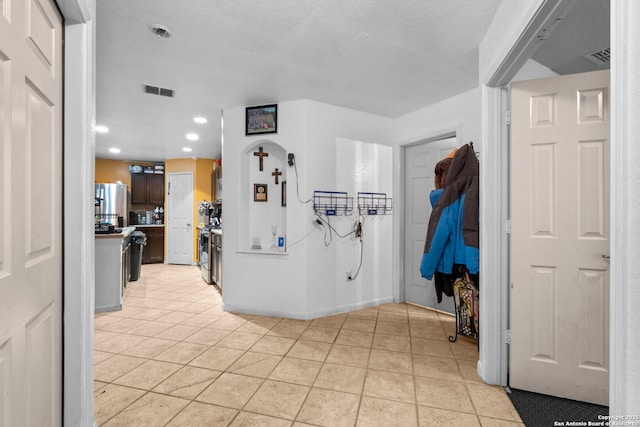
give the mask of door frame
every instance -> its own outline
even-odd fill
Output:
[[[491,87],[483,86],[483,109],[486,113],[483,123],[481,146],[482,160],[480,170],[480,180],[482,184],[480,194],[480,268],[483,284],[497,284],[493,286],[484,285],[480,302],[480,311],[482,315],[479,349],[478,374],[486,383],[506,386],[508,377],[508,349],[507,338],[509,309],[509,294],[508,290],[509,270],[509,240],[506,227],[509,216],[509,130],[506,120],[509,104],[508,89],[504,87]],[[489,253],[493,256],[483,256]],[[497,197],[499,203],[495,203]]]
[[[640,131],[640,125],[635,118],[640,111],[640,101],[628,99],[627,95],[640,91],[640,84],[632,77],[640,62],[634,53],[640,44],[640,29],[634,28],[629,19],[636,10],[633,0],[611,0],[611,48],[616,53],[611,60],[610,92],[611,112],[611,166],[610,187],[611,200],[610,223],[611,231],[610,298],[610,348],[609,405],[611,414],[637,413],[637,389],[627,377],[628,369],[637,369],[634,349],[640,348],[640,335],[635,333],[637,317],[630,314],[631,307],[640,303],[640,298],[635,290],[640,280],[632,267],[640,252],[640,244],[629,237],[640,235],[640,225],[629,220],[626,214],[640,199],[640,191],[632,187],[640,178],[640,171],[628,160],[640,157],[640,148],[629,143]],[[508,196],[508,182],[499,173],[503,155],[497,147],[508,145],[508,136],[504,134],[501,119],[508,109],[501,95],[513,77],[535,50],[537,32],[555,20],[561,7],[571,6],[574,0],[542,0],[530,18],[527,27],[498,59],[489,65],[489,76],[481,77],[483,96],[483,137],[481,142],[484,162],[479,175],[485,192],[500,195],[503,204]],[[490,221],[497,209],[487,204],[481,193],[481,237],[481,254],[501,254],[498,260],[490,263],[487,257],[481,257],[481,268],[485,283],[498,283],[495,288],[484,290],[479,309],[484,313],[491,313],[491,317],[483,316],[483,339],[480,344],[480,358],[477,372],[486,383],[506,385],[508,360],[494,355],[503,355],[506,345],[502,336],[507,328],[508,306],[502,295],[508,291],[508,247],[504,242],[504,222]]]
[[[190,175],[192,184],[191,193],[191,201],[190,205],[191,209],[191,234],[192,238],[189,246],[190,256],[190,265],[197,265],[197,262],[194,262],[194,248],[197,243],[196,240],[197,233],[196,232],[196,213],[194,208],[195,194],[195,173],[192,171],[176,171],[172,172],[168,172],[166,176],[165,185],[165,190],[167,206],[165,207],[170,211],[171,207],[168,205],[171,177],[179,175]],[[169,239],[170,233],[167,225],[169,225],[167,217],[165,216],[166,220],[165,229],[165,264],[170,264],[169,253]]]
[[[400,260],[399,269],[401,270],[400,274],[399,291],[399,297],[396,301],[406,302],[405,283],[406,279],[404,273],[406,267],[405,263],[407,259],[405,255],[405,235],[406,225],[404,212],[406,207],[406,201],[405,194],[406,188],[404,187],[407,171],[405,159],[407,149],[413,147],[451,138],[456,138],[457,143],[461,143],[458,139],[459,132],[457,128],[456,129],[437,133],[432,136],[424,137],[414,141],[406,143],[400,146],[399,157],[401,176],[400,180],[402,187],[402,191],[393,194],[401,194],[401,198],[398,199],[401,204],[403,214],[399,220],[400,224],[401,233],[399,237],[399,248]],[[447,314],[453,314],[436,308],[426,307]]]
[[[477,368],[479,376],[487,383],[506,386],[508,378],[508,288],[509,284],[508,255],[508,205],[509,201],[508,156],[509,139],[507,122],[508,100],[508,84],[545,39],[537,37],[541,32],[552,30],[578,0],[537,0],[538,7],[532,7],[525,18],[526,25],[522,32],[515,34],[511,43],[506,43],[507,50],[492,63],[487,75],[481,76],[483,123],[481,146],[482,160],[480,171],[480,180],[482,187],[480,194],[480,270],[483,276],[483,283],[492,283],[496,286],[484,286],[479,310],[483,313],[481,325],[480,355]],[[495,203],[497,197],[500,203]]]
[[[62,414],[64,425],[90,426],[94,424],[93,373],[94,358],[95,251],[91,201],[95,196],[94,178],[95,164],[95,134],[93,129],[95,115],[95,0],[56,0],[64,19],[64,63],[63,188],[63,379]]]
[[[405,156],[407,148],[413,146],[453,137],[457,137],[462,134],[461,129],[461,125],[454,127],[447,127],[408,141],[403,142],[394,148],[394,192],[395,196],[394,205],[403,207],[401,212],[404,212],[405,203],[404,190],[404,185],[406,174]],[[406,302],[404,268],[405,270],[405,240],[404,236],[405,230],[404,214],[402,215],[394,215],[393,233],[395,237],[393,243],[395,248],[394,252],[394,259],[393,263],[395,267],[392,274],[393,284],[393,297],[395,302]]]

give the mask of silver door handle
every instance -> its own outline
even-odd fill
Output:
[[[606,260],[610,260],[610,256],[605,254],[604,254],[600,256],[602,257],[602,258]]]

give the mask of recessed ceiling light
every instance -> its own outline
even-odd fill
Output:
[[[193,120],[194,122],[199,124],[203,124],[207,123],[207,119],[204,117],[195,117]]]
[[[182,151],[187,152],[192,152],[192,148],[188,147],[184,147],[183,146]]]
[[[153,33],[160,38],[168,38],[172,35],[170,31],[166,26],[158,24],[153,24],[149,27],[152,33]]]
[[[194,133],[188,133],[187,135],[186,133],[186,138],[191,141],[195,141],[199,139],[199,135],[198,135]]]
[[[118,148],[114,147],[110,148],[109,147],[109,152],[113,153],[114,154],[118,154],[122,151]]]
[[[109,132],[109,128],[103,125],[96,125],[94,129],[95,129],[96,132],[101,133],[105,133]]]

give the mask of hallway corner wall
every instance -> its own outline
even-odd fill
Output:
[[[379,278],[369,284],[360,279],[346,283],[345,269],[356,270],[357,250],[346,249],[352,256],[345,260],[339,253],[350,243],[335,241],[327,247],[323,244],[323,234],[313,223],[314,214],[312,203],[301,203],[312,199],[314,190],[340,191],[341,180],[350,180],[340,174],[345,164],[339,152],[357,156],[365,164],[379,164],[372,146],[387,144],[391,139],[391,119],[308,100],[298,100],[278,103],[278,133],[246,136],[244,132],[245,108],[225,109],[223,157],[225,162],[224,234],[223,245],[224,262],[223,277],[224,288],[223,299],[225,310],[300,318],[311,318],[392,300],[391,265],[384,260],[391,257],[391,246],[387,243],[382,250],[374,249],[367,253],[374,258],[364,263],[362,277],[373,273]],[[287,166],[287,202],[286,213],[287,235],[287,254],[257,253],[247,250],[243,235],[242,206],[254,204],[252,195],[247,189],[246,179],[242,179],[241,154],[260,141],[273,142],[295,156],[296,167]],[[365,226],[371,231],[369,243],[375,248],[385,239],[379,233],[385,234],[390,242],[392,229],[382,232],[385,226],[372,221]],[[355,220],[355,216],[341,218],[333,217],[331,223],[344,232]],[[271,198],[272,188],[278,188],[270,177],[269,192]],[[274,165],[268,163],[269,157],[264,160],[265,170]],[[256,169],[258,158],[248,166]],[[383,191],[371,188],[367,191]]]

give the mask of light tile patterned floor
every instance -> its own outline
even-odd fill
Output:
[[[476,372],[477,352],[475,343],[463,338],[452,344],[446,338],[455,332],[455,318],[405,304],[389,304],[308,321],[228,313],[221,310],[221,297],[216,287],[205,285],[196,266],[143,265],[140,279],[127,287],[122,311],[98,314],[95,319],[95,419],[100,426],[353,426],[522,426],[521,420],[502,388],[483,384]]]

